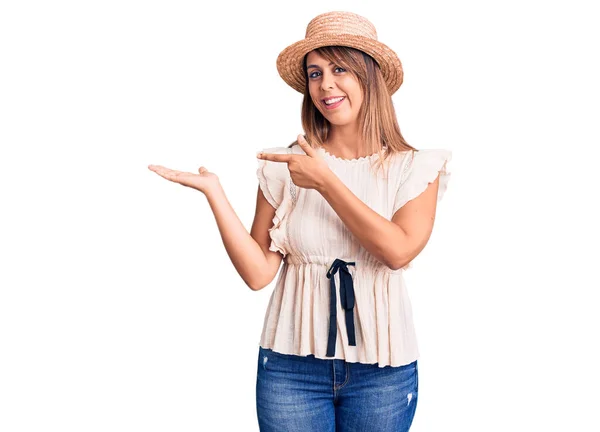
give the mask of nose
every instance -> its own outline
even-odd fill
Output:
[[[333,88],[334,86],[334,79],[333,75],[327,72],[322,73],[321,85],[321,89],[325,91]]]

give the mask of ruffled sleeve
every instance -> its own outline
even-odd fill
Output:
[[[268,161],[261,159],[257,159],[258,163],[257,174],[261,191],[267,200],[276,210],[273,220],[273,225],[269,230],[269,234],[271,238],[271,244],[269,250],[281,252],[285,256],[288,252],[285,231],[285,227],[287,223],[287,216],[292,205],[290,193],[290,174],[286,163]],[[284,154],[290,153],[292,149],[285,147],[273,147],[260,150],[266,153]]]
[[[402,165],[403,172],[399,187],[397,191],[394,203],[393,212],[394,213],[409,201],[415,198],[425,191],[429,183],[434,182],[439,173],[440,176],[437,201],[441,200],[446,190],[451,174],[448,165],[452,157],[451,151],[442,149],[423,149],[414,153],[414,156],[407,156],[406,160]]]
[[[276,209],[280,206],[283,198],[283,193],[286,180],[289,175],[286,163],[269,161],[258,159],[257,175],[260,187],[267,201]],[[285,147],[273,147],[260,150],[264,153],[269,153],[282,154],[289,153],[289,149]]]

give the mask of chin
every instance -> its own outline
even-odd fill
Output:
[[[332,118],[334,119],[328,118],[326,117],[330,124],[336,126],[345,126],[350,124],[354,122],[350,119],[346,119]]]

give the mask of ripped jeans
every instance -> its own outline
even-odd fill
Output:
[[[408,432],[415,414],[418,395],[418,373],[417,360],[409,364],[396,367],[388,366],[381,368],[376,364],[349,363],[339,359],[318,359],[311,355],[305,357],[278,353],[271,350],[259,347],[256,393],[256,404],[260,432]]]

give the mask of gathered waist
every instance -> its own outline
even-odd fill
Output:
[[[371,271],[378,271],[395,274],[403,272],[403,269],[394,270],[375,260],[359,259],[349,257],[343,258],[327,256],[318,256],[314,255],[307,257],[298,256],[298,255],[287,254],[283,261],[289,265],[311,265],[322,266],[325,272],[329,269],[336,259],[342,259],[345,261],[354,262],[356,271],[360,271],[368,268]]]

